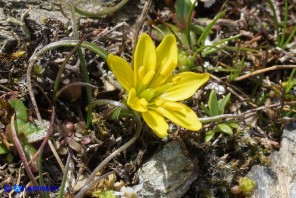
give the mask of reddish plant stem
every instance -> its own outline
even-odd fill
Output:
[[[19,156],[20,157],[23,164],[26,172],[34,186],[38,186],[38,184],[34,177],[34,176],[29,166],[29,164],[27,160],[21,144],[17,136],[14,123],[15,114],[13,114],[13,116],[11,118],[11,131],[14,142],[14,144],[18,152]]]
[[[38,150],[34,155],[31,161],[35,159],[39,154],[41,150],[42,149],[43,149],[49,138],[52,133],[53,129],[54,120],[55,116],[55,109],[53,105],[52,107],[52,111],[50,123],[47,133],[41,145]]]

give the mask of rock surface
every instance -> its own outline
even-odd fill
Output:
[[[61,21],[61,22],[66,23],[68,19],[62,15],[58,7],[53,5],[50,1],[30,0],[0,0],[0,42],[1,52],[11,51],[18,44],[19,40],[28,39],[26,34],[18,23],[25,23],[27,27],[31,27],[36,25],[39,26],[45,23],[42,21],[46,18],[48,18]],[[26,13],[27,11],[27,16],[21,22],[22,15]]]
[[[150,160],[146,162],[138,172],[140,182],[143,186],[142,190],[139,192],[141,196],[146,197],[158,197],[175,198],[182,197],[186,192],[189,188],[192,182],[196,179],[197,175],[194,171],[194,167],[193,163],[184,153],[184,148],[179,145],[181,144],[177,141],[172,141],[165,145],[163,149],[158,153],[153,156]]]
[[[282,137],[281,146],[280,150],[278,152],[274,152],[270,157],[271,163],[269,167],[266,167],[258,165],[254,166],[246,176],[256,181],[256,187],[254,191],[253,198],[296,198],[296,122],[294,122],[285,127]]]
[[[24,26],[28,28],[30,34],[35,32],[41,31],[41,27],[45,27],[44,19],[49,19],[54,21],[58,21],[65,25],[70,22],[70,16],[68,6],[65,4],[58,4],[53,1],[29,0],[0,0],[0,52],[5,53],[11,53],[11,51],[15,51],[16,46],[20,43],[20,40],[30,41],[30,35],[27,34],[21,26],[21,23],[25,24]],[[112,14],[112,19],[108,18],[109,22],[111,21],[115,24],[123,22],[129,22],[132,26],[136,21],[137,17],[140,15],[145,1],[141,0],[133,0],[135,1],[130,1],[125,5],[118,11]],[[84,18],[86,19],[80,20],[80,23],[87,21],[92,21],[96,19]],[[22,16],[26,13],[28,14],[21,20]],[[107,5],[108,7],[108,3],[104,1],[101,2]],[[62,13],[66,13],[65,17]],[[77,15],[77,17],[81,15]]]

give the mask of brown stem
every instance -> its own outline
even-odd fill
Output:
[[[274,65],[274,66],[258,70],[255,71],[251,73],[246,74],[242,76],[236,78],[235,81],[238,81],[243,80],[250,77],[263,73],[270,71],[281,69],[291,69],[296,68],[296,65]]]

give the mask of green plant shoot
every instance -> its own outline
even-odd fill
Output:
[[[224,97],[223,98],[218,100],[217,97],[215,90],[213,89],[210,94],[208,102],[208,109],[204,103],[201,103],[201,107],[208,116],[214,116],[223,115],[225,110],[225,108],[230,99],[231,94],[229,93]],[[233,129],[238,127],[239,126],[236,122],[232,121],[228,121],[226,122],[220,123],[215,126],[214,129],[207,132],[206,131],[205,141],[207,142],[211,140],[217,132],[224,133],[230,135],[234,134],[233,133]]]
[[[32,144],[32,143],[37,142],[41,140],[46,136],[47,130],[49,126],[49,122],[47,121],[42,122],[44,123],[39,123],[37,120],[33,122],[28,122],[28,119],[27,110],[24,104],[19,99],[13,98],[9,103],[11,106],[15,111],[16,116],[15,125],[16,131],[18,138],[21,143],[28,161],[29,161],[34,158],[33,157],[36,152],[36,150]],[[14,142],[12,137],[10,124],[8,124],[6,128],[6,133],[8,137],[8,140],[12,143]],[[36,168],[37,170],[37,160],[34,160],[32,164],[33,170]]]

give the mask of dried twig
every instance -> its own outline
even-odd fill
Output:
[[[280,107],[284,105],[287,105],[296,104],[296,101],[291,101],[293,102],[287,102],[283,103],[281,102],[270,105],[267,105],[263,106],[253,109],[247,111],[239,114],[226,114],[209,117],[206,117],[200,118],[198,119],[202,122],[200,123],[206,123],[218,121],[225,119],[246,118],[245,117],[245,116],[249,116],[252,113],[254,113],[260,110],[265,110],[267,108],[271,108]]]
[[[147,15],[149,10],[151,6],[152,0],[147,0],[142,11],[141,15],[138,20],[138,21],[135,26],[135,29],[133,37],[133,55],[134,53],[134,52],[136,48],[137,41],[138,39],[139,33],[142,27]]]
[[[245,93],[244,93],[240,90],[234,86],[226,82],[225,82],[218,77],[212,74],[211,73],[211,78],[217,81],[217,82],[225,84],[227,86],[227,90],[233,94],[241,101],[246,102],[251,105],[251,106],[255,108],[256,107],[258,106],[255,103],[251,102],[251,99],[247,99],[244,97],[247,97]]]
[[[246,74],[242,76],[238,77],[235,79],[233,80],[237,81],[240,81],[251,77],[256,75],[270,71],[272,71],[280,69],[291,69],[296,68],[296,65],[274,65],[274,66],[258,70],[255,71],[251,73]]]

